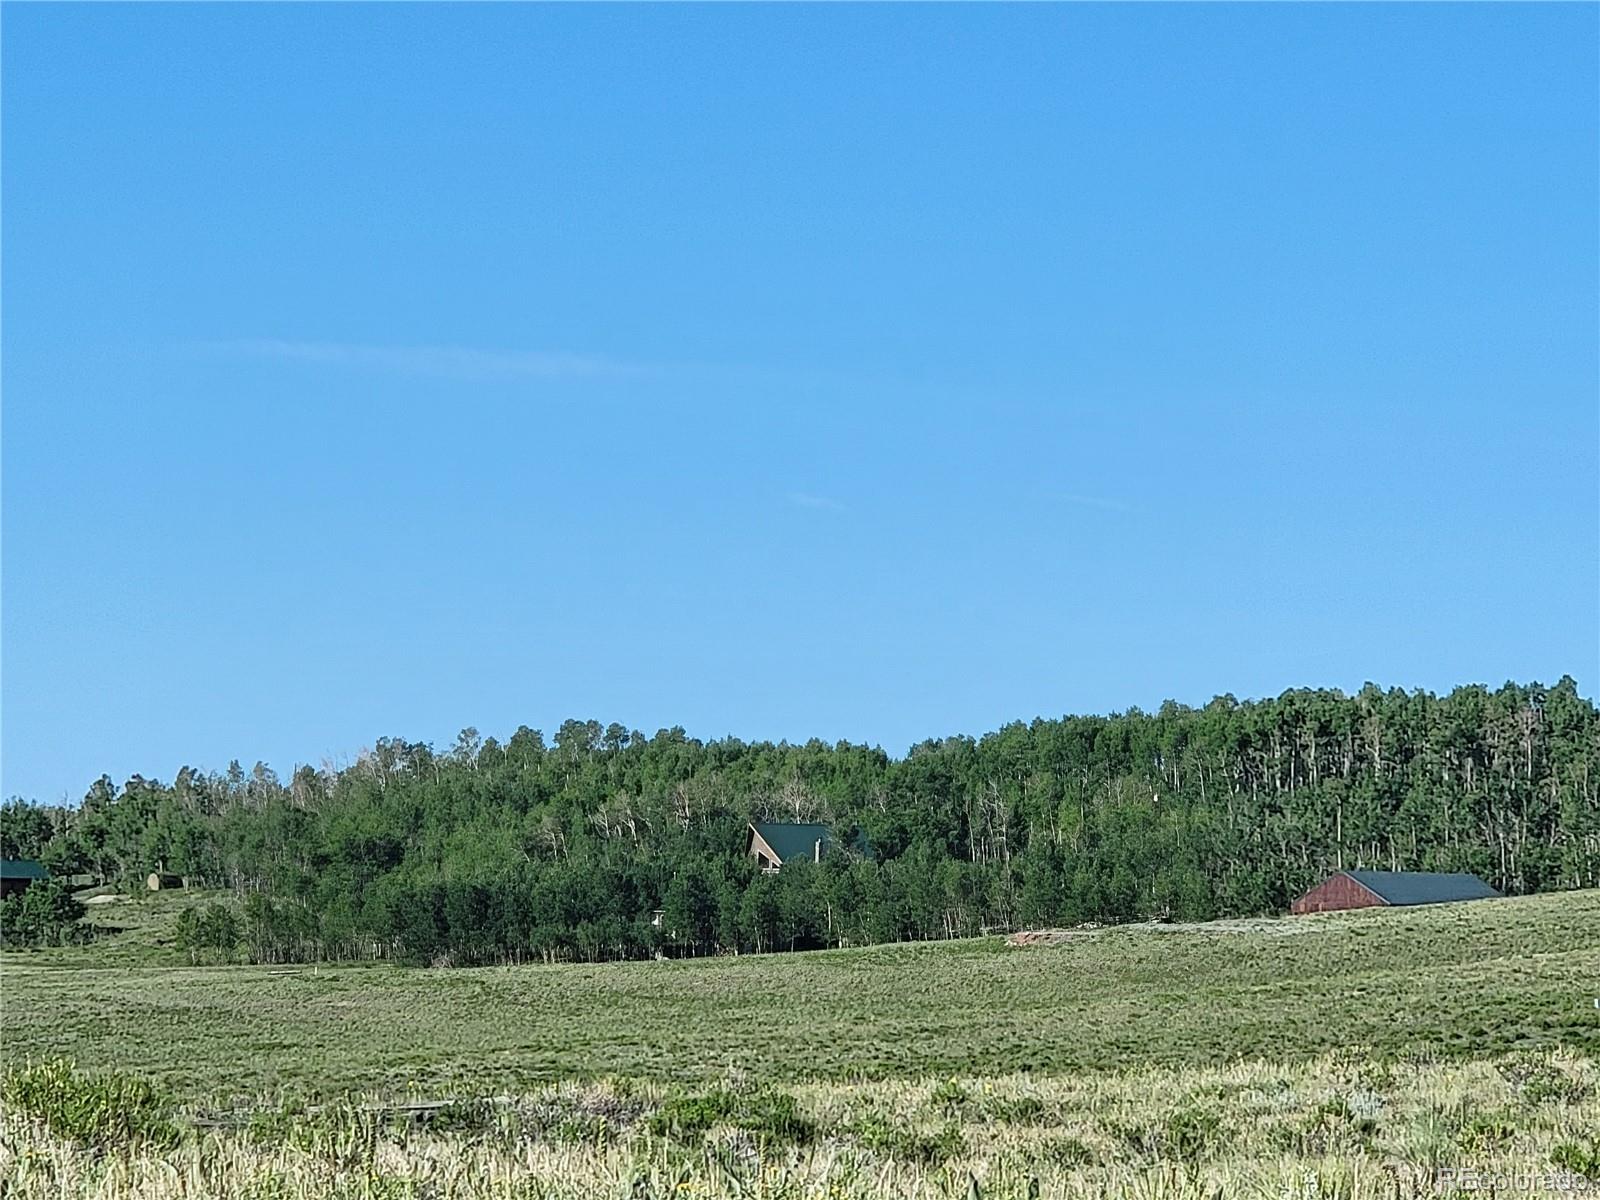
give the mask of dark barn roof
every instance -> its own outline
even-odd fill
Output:
[[[829,849],[832,840],[828,825],[817,823],[751,822],[753,828],[783,862],[795,858],[811,858],[815,852],[816,843],[821,840],[823,854]]]
[[[1500,897],[1500,893],[1471,873],[1390,872],[1356,870],[1343,873],[1392,905],[1414,905]]]
[[[0,879],[19,879],[42,880],[48,878],[48,872],[37,862],[30,860],[20,860],[0,859]]]

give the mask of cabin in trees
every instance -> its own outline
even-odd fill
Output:
[[[758,822],[748,824],[746,852],[765,873],[775,873],[786,862],[802,859],[818,863],[838,846],[828,826],[820,823]],[[860,858],[872,858],[875,853],[863,834],[858,831],[848,845],[848,849]]]
[[[6,860],[0,860],[0,900],[24,891],[34,883],[48,878],[48,873],[44,867],[37,862],[30,860]]]
[[[752,822],[748,826],[747,852],[764,872],[776,872],[784,862],[800,859],[820,862],[830,848],[832,840],[828,826],[816,823]]]
[[[1291,913],[1299,914],[1378,906],[1405,906],[1496,898],[1501,894],[1474,875],[1467,873],[1395,872],[1356,870],[1339,872],[1310,890],[1291,905]]]

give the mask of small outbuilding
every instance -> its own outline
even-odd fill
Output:
[[[181,889],[184,885],[184,879],[180,875],[164,872],[153,872],[148,875],[146,882],[148,891],[157,891],[175,889]]]
[[[1310,890],[1291,905],[1291,913],[1300,914],[1379,906],[1407,906],[1497,898],[1501,894],[1471,873],[1399,872],[1355,870],[1339,872]]]
[[[0,860],[0,900],[24,891],[34,883],[48,879],[48,871],[35,860]]]

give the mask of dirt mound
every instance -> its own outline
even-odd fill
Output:
[[[1093,932],[1099,926],[1092,923],[1068,929],[1051,929],[1020,931],[1007,936],[1007,945],[1019,947],[1045,945],[1057,945]]]

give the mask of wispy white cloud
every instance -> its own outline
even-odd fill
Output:
[[[399,374],[478,381],[515,379],[596,378],[646,374],[648,369],[600,357],[548,351],[500,350],[434,345],[378,345],[274,339],[244,339],[206,343],[205,348],[216,353],[288,362],[390,372]]]
[[[804,492],[790,492],[787,497],[791,504],[804,508],[840,512],[846,511],[846,506],[838,500],[830,497]]]

